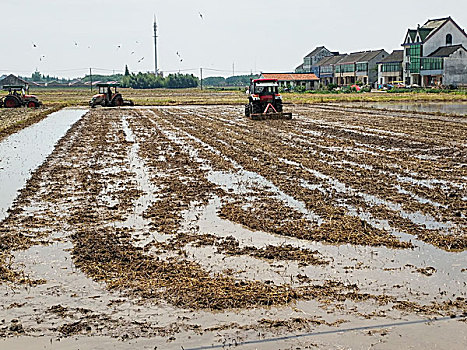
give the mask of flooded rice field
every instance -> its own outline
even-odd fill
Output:
[[[449,103],[443,102],[404,102],[367,102],[363,103],[359,103],[345,104],[348,106],[353,106],[385,110],[428,113],[458,116],[467,116],[467,103],[463,102]]]
[[[17,195],[17,191],[23,187],[33,171],[51,154],[57,142],[76,121],[87,112],[83,109],[66,109],[50,114],[47,118],[31,126],[19,133],[14,134],[0,143],[0,220],[4,219],[7,211],[10,207]]]
[[[219,349],[238,346],[243,349],[348,349],[439,348],[462,349],[466,348],[467,280],[467,127],[459,118],[394,115],[390,112],[373,112],[329,106],[295,107],[293,120],[252,121],[244,118],[239,106],[186,106],[182,107],[99,109],[69,117],[71,127],[45,159],[35,157],[40,167],[24,160],[27,183],[17,182],[18,172],[7,172],[3,160],[18,157],[8,143],[19,142],[29,152],[35,136],[24,135],[28,128],[0,143],[2,183],[12,192],[22,187],[12,204],[2,198],[5,209],[0,226],[0,348],[23,349],[33,345],[48,349],[136,348],[141,349]],[[51,134],[57,123],[35,126]]]

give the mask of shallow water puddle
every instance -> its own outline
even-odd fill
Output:
[[[68,129],[82,117],[88,111],[83,109],[64,109],[57,112],[50,114],[47,118],[8,137],[0,143],[0,220],[3,220],[7,215],[7,210],[10,208],[20,189],[25,185],[31,174],[52,152],[59,139],[64,136]]]

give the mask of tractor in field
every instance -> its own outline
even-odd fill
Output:
[[[34,95],[29,94],[29,85],[5,85],[2,90],[8,91],[8,94],[1,99],[0,100],[0,107],[11,108],[23,107],[24,106],[31,108],[37,108],[41,106],[42,102]]]
[[[281,95],[279,93],[279,87],[277,79],[254,79],[256,80],[251,80],[248,92],[249,103],[245,105],[245,116],[254,120],[271,119],[292,119],[292,113],[283,113],[283,104]]]
[[[100,105],[103,107],[128,106],[134,106],[133,101],[129,100],[124,100],[121,93],[117,91],[120,84],[116,83],[97,83],[98,90],[98,94],[94,95],[91,100],[89,104],[93,108],[98,105]]]

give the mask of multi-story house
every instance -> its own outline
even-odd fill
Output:
[[[303,58],[303,63],[295,69],[295,73],[312,73],[317,74],[316,64],[324,58],[338,54],[338,52],[332,52],[323,46],[316,47],[316,48]]]
[[[317,70],[316,76],[320,79],[320,85],[324,86],[328,86],[330,84],[336,84],[336,80],[334,75],[335,67],[336,63],[340,61],[346,54],[339,54],[341,55],[330,56],[324,58],[316,64]]]
[[[378,71],[377,62],[379,62],[389,55],[384,49],[379,50],[356,52],[346,55],[339,61],[335,65],[334,77],[336,85],[351,85],[360,82],[366,85],[372,85],[376,83],[378,78]]]
[[[394,50],[391,54],[379,62],[378,63],[378,84],[381,85],[398,83],[403,82],[403,50]]]
[[[416,29],[409,29],[407,33],[403,45],[404,49],[403,64],[403,75],[406,85],[428,86],[433,85],[467,85],[467,58],[465,54],[465,48],[467,48],[467,35],[451,17],[429,20],[422,26],[420,26]]]

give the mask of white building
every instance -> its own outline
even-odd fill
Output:
[[[467,57],[465,48],[467,48],[467,35],[451,17],[429,20],[422,26],[420,26],[416,29],[409,29],[407,33],[403,45],[404,49],[403,66],[403,77],[407,85],[431,86],[436,85],[455,85],[460,86],[467,85]]]

